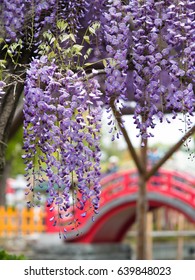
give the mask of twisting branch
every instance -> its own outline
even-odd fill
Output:
[[[146,173],[145,178],[147,180],[151,178],[149,177],[152,177],[165,162],[174,154],[187,139],[194,133],[195,133],[195,125],[177,142],[158,162]]]
[[[5,146],[7,147],[7,144],[4,142],[0,140],[0,143]]]
[[[124,137],[128,147],[128,149],[133,159],[140,174],[144,174],[145,171],[137,154],[134,147],[124,126],[122,122],[121,116],[117,109],[116,108],[113,101],[112,101],[110,105],[112,109],[114,115],[120,129]]]
[[[95,77],[96,76],[103,74],[107,74],[106,73],[104,69],[100,69],[96,70],[97,69],[92,69],[91,73],[86,75],[85,77],[81,78],[81,80],[87,80]]]

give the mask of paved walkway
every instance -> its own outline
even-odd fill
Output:
[[[0,248],[4,249],[11,253],[18,255],[23,253],[28,259],[41,260],[79,260],[86,259],[90,260],[103,259],[101,260],[131,259],[131,251],[128,245],[124,244],[85,244],[67,243],[60,239],[58,234],[38,234],[30,236],[6,239],[0,243]]]

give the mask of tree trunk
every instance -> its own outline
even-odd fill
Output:
[[[147,251],[146,253],[147,245],[147,225],[146,220],[147,222],[147,211],[148,207],[147,198],[147,191],[146,187],[147,181],[145,178],[145,175],[147,171],[147,139],[142,139],[141,142],[145,145],[143,146],[141,145],[140,155],[142,164],[144,171],[144,173],[138,173],[139,179],[139,186],[137,204],[137,255],[137,259],[140,260],[146,260],[147,258]]]
[[[0,206],[5,206],[6,204],[6,181],[9,176],[11,166],[11,162],[6,162],[0,182]]]
[[[0,205],[4,205],[5,201],[5,180],[6,172],[4,175],[5,161],[5,153],[7,145],[9,133],[11,126],[16,107],[18,103],[18,101],[23,89],[23,85],[19,84],[17,88],[17,92],[14,97],[13,94],[13,87],[10,87],[6,93],[5,99],[4,100],[3,105],[0,109],[0,190]]]
[[[141,177],[140,175],[139,182],[139,187],[137,205],[137,259],[140,260],[144,260],[147,258],[146,253],[147,244],[146,231],[146,227],[147,209],[146,190],[146,182],[142,175]]]
[[[3,188],[2,189],[0,194],[3,202],[3,195],[5,195],[4,185],[3,181],[5,180],[3,175],[4,171],[5,163],[5,152],[7,145],[9,135],[13,119],[15,112],[17,106],[21,95],[23,91],[23,83],[21,82],[22,83],[13,84],[8,87],[4,96],[0,104],[0,188]],[[12,61],[8,61],[6,70],[11,74],[16,75],[20,75],[20,79],[25,78],[25,66],[21,66],[26,64],[28,63],[31,56],[31,52],[27,51],[24,52],[26,53],[21,54],[21,58],[19,62],[19,66],[17,67],[13,65]],[[2,52],[0,55],[1,60],[4,54]],[[10,77],[10,81],[7,82],[14,82],[12,81],[12,77]],[[20,74],[23,72],[23,75]]]
[[[3,175],[5,163],[5,148],[4,144],[0,142],[0,206],[3,205],[5,205],[5,187],[3,181]]]

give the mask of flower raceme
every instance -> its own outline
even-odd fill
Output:
[[[6,34],[6,39],[9,41],[16,41],[21,38],[23,38],[32,43],[34,41],[38,38],[45,28],[49,28],[54,29],[56,22],[59,18],[61,19],[65,19],[69,24],[72,32],[76,31],[80,26],[80,19],[84,17],[87,11],[89,6],[88,1],[84,0],[74,1],[58,0],[60,1],[50,0],[33,0],[35,1],[27,0],[2,0],[2,4],[3,20],[5,28]],[[26,36],[26,32],[28,32],[28,36]]]
[[[105,87],[105,93],[108,117],[109,120],[108,123],[111,127],[110,131],[113,133],[116,129],[115,121],[113,120],[112,111],[110,106],[110,102],[114,102],[117,107],[119,111],[124,106],[122,101],[126,100],[127,96],[127,77],[128,63],[127,56],[130,40],[130,35],[129,24],[130,20],[129,5],[123,5],[122,1],[116,0],[110,0],[107,11],[103,15],[104,26],[103,24],[104,39],[106,44],[106,49],[108,57],[107,62],[105,69],[106,74]],[[113,140],[115,139],[115,135],[113,134]],[[117,133],[117,138],[119,137],[119,133]]]
[[[24,147],[25,153],[24,157],[27,167],[26,169],[29,182],[33,178],[32,182],[28,184],[29,190],[34,192],[34,187],[37,183],[41,184],[45,179],[48,183],[47,193],[48,195],[48,206],[54,205],[59,209],[58,217],[54,217],[54,222],[66,212],[70,206],[72,199],[75,200],[75,196],[79,193],[80,199],[74,201],[76,207],[82,210],[87,202],[90,200],[93,206],[94,212],[97,212],[99,203],[100,187],[100,149],[99,145],[101,116],[100,100],[101,94],[97,80],[93,79],[87,80],[84,72],[79,76],[70,70],[62,74],[55,63],[48,63],[46,56],[33,60],[28,71],[25,88],[24,111]],[[34,201],[40,198],[39,194],[34,194]]]
[[[130,0],[131,12],[133,19],[134,29],[132,32],[132,55],[134,66],[134,83],[136,106],[134,115],[135,123],[140,131],[139,135],[143,138],[147,138],[153,135],[148,130],[148,128],[154,128],[155,124],[155,115],[159,118],[162,123],[165,111],[171,111],[174,119],[179,111],[187,115],[192,115],[194,108],[194,95],[192,82],[195,73],[194,62],[194,41],[195,31],[194,27],[195,21],[193,6],[195,1],[164,1],[144,0],[146,1]]]
[[[7,39],[12,40],[16,40],[23,34],[22,27],[26,22],[28,28],[33,31],[30,36],[41,39],[41,33],[44,28],[48,28],[55,29],[55,24],[56,20],[61,18],[69,22],[71,31],[81,28],[81,19],[89,16],[88,11],[94,10],[94,18],[101,21],[104,36],[104,40],[100,40],[100,44],[105,44],[106,51],[102,54],[106,56],[106,61],[105,70],[106,74],[105,85],[106,106],[109,114],[109,119],[108,123],[114,126],[109,130],[112,131],[115,126],[115,122],[110,120],[111,110],[110,101],[119,104],[119,111],[123,103],[122,99],[128,98],[127,87],[128,82],[127,77],[129,56],[134,67],[133,80],[136,105],[134,116],[135,122],[141,136],[145,138],[152,136],[147,129],[155,127],[155,115],[162,121],[166,110],[173,112],[174,119],[179,111],[185,114],[192,114],[194,108],[193,104],[194,100],[193,85],[194,81],[194,64],[195,54],[194,39],[195,35],[194,28],[194,1],[190,0],[185,1],[169,0],[156,1],[152,0],[147,0],[141,1],[137,0],[127,1],[118,0],[100,1],[94,1],[94,6],[90,1],[89,4],[84,0],[76,1],[67,1],[59,0],[57,7],[54,0],[36,1],[22,0],[18,1],[6,0],[2,0],[2,6],[3,16]],[[102,16],[98,13],[98,9],[102,11]],[[24,15],[25,11],[31,11],[28,13]],[[28,27],[29,21],[31,26]]]

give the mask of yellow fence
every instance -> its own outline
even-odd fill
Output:
[[[22,235],[26,235],[39,232],[44,232],[45,230],[44,220],[45,214],[41,209],[32,209],[34,208],[27,209],[25,208],[21,210],[17,209],[14,209],[10,207],[6,208],[1,206],[0,209],[0,236],[5,236]]]

